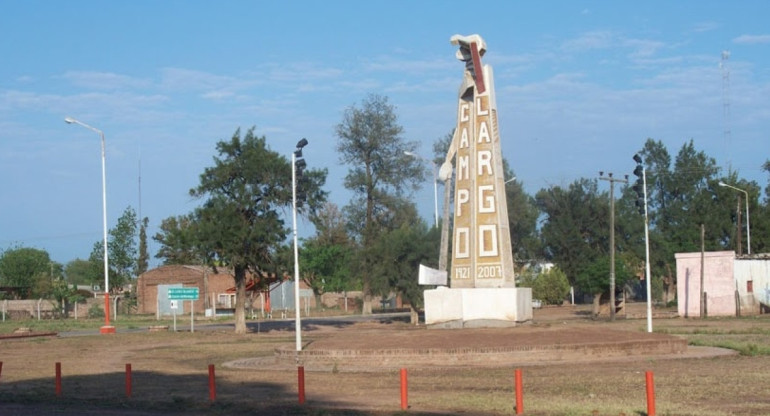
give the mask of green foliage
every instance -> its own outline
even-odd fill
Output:
[[[109,250],[110,284],[110,290],[120,289],[131,281],[135,276],[135,271],[137,264],[137,244],[136,240],[138,224],[136,213],[133,208],[127,207],[119,218],[115,227],[109,230],[108,246]]]
[[[607,198],[598,194],[596,181],[584,179],[572,183],[567,189],[556,187],[539,191],[536,197],[536,202],[544,217],[544,223],[541,230],[541,236],[544,243],[545,257],[558,265],[566,274],[569,279],[574,279],[594,261],[608,252],[609,228],[609,203]]]
[[[292,165],[287,158],[270,149],[264,136],[256,136],[253,127],[242,136],[239,128],[229,141],[221,141],[216,144],[218,156],[214,158],[214,165],[205,169],[200,176],[200,184],[190,191],[190,196],[206,200],[188,216],[164,220],[159,234],[153,237],[163,245],[158,255],[170,262],[202,260],[212,266],[227,265],[233,272],[236,284],[236,333],[246,333],[244,309],[246,276],[247,270],[259,277],[265,276],[265,271],[277,270],[277,254],[289,231],[280,212],[292,204]],[[326,170],[306,170],[303,180],[297,182],[298,191],[307,195],[307,203],[298,211],[312,213],[325,201],[326,193],[322,189],[326,176]]]
[[[402,211],[409,206],[403,203],[403,194],[415,190],[424,179],[424,168],[420,160],[403,155],[407,151],[415,151],[417,143],[404,140],[401,136],[403,129],[398,123],[395,109],[384,96],[369,95],[362,102],[360,107],[352,106],[345,111],[342,122],[335,128],[338,137],[337,148],[341,163],[350,166],[344,181],[345,187],[353,192],[353,198],[344,209],[352,235],[361,245],[360,255],[356,260],[353,271],[361,276],[363,292],[365,296],[364,313],[371,313],[371,274],[373,247],[378,236],[399,227],[405,217],[412,213]]]
[[[149,222],[149,218],[144,217],[141,222],[139,230],[139,242],[137,263],[135,272],[137,277],[147,271],[148,267],[149,257],[147,246],[147,233],[146,233]]]
[[[88,318],[103,318],[104,316],[104,311],[103,307],[99,304],[98,303],[94,303],[89,307],[88,314]]]
[[[38,282],[42,280],[51,280],[52,263],[47,252],[39,249],[17,246],[6,250],[0,253],[0,285],[14,288],[16,296],[21,299],[25,299],[32,295]]]
[[[437,268],[437,255],[439,248],[440,231],[435,227],[428,228],[421,220],[419,223],[406,223],[398,228],[380,236],[369,254],[373,265],[372,276],[372,289],[375,294],[386,296],[393,290],[401,295],[402,299],[410,304],[415,308],[421,307],[423,303],[423,288],[418,283],[419,264],[423,264],[432,268]]]
[[[80,285],[91,284],[104,276],[98,275],[99,267],[94,268],[93,264],[89,260],[75,259],[66,264],[64,271],[65,276],[68,283],[76,285]],[[94,276],[94,271],[98,274]]]
[[[561,305],[570,290],[570,285],[565,273],[556,267],[553,267],[546,271],[538,272],[530,268],[521,274],[520,279],[519,286],[532,288],[532,295],[533,299],[538,299],[547,304]]]
[[[610,261],[609,256],[602,256],[592,262],[578,274],[575,284],[582,291],[593,295],[606,293],[609,291],[610,277]],[[628,280],[632,278],[632,273],[626,268],[625,264],[620,258],[616,257],[615,262],[615,284],[616,288],[622,287]]]
[[[152,238],[161,245],[155,257],[162,259],[164,264],[191,265],[201,265],[205,263],[204,254],[197,249],[192,228],[194,218],[190,215],[184,215],[180,216],[173,216],[162,220],[160,227],[160,231]]]

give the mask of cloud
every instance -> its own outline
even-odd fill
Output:
[[[630,52],[629,57],[635,60],[638,59],[648,58],[654,55],[660,49],[664,47],[664,43],[656,41],[632,39],[630,39],[623,42],[623,45],[632,48],[632,52]]]
[[[108,72],[86,71],[69,71],[60,76],[60,77],[70,82],[75,86],[92,89],[105,90],[144,88],[150,86],[151,82],[147,80],[119,74]]]
[[[596,49],[605,49],[611,47],[613,44],[613,33],[606,31],[594,31],[590,32],[587,32],[576,38],[565,41],[560,48],[568,52],[578,52]]]
[[[695,24],[692,31],[701,33],[704,32],[708,32],[716,29],[720,27],[721,26],[719,23],[711,21],[706,21],[704,22],[700,22]]]
[[[744,34],[733,39],[732,42],[738,44],[763,44],[770,43],[770,35],[752,35]]]

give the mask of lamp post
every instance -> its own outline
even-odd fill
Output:
[[[643,164],[643,159],[636,153],[632,159],[638,164],[633,173],[638,177],[637,181],[633,188],[636,192],[638,196],[636,204],[640,211],[644,215],[645,229],[645,272],[646,290],[647,312],[647,330],[649,333],[653,332],[652,322],[651,291],[650,257],[649,240],[649,222],[646,183],[646,170]]]
[[[745,196],[746,213],[747,243],[747,252],[749,256],[751,254],[750,233],[750,228],[749,205],[749,199],[747,191],[725,183],[721,180],[718,184],[723,187],[727,187],[740,192],[743,192]]]
[[[102,184],[103,225],[103,252],[104,274],[104,301],[105,325],[100,328],[100,333],[106,334],[111,333],[115,333],[115,327],[110,325],[109,282],[108,250],[107,239],[107,219],[106,196],[106,178],[105,155],[105,137],[103,131],[70,117],[66,117],[65,122],[69,124],[76,124],[91,130],[99,134],[101,139]]]
[[[294,259],[295,307],[295,338],[296,342],[297,362],[299,362],[299,354],[302,350],[301,339],[300,295],[299,286],[300,282],[299,277],[298,243],[297,224],[297,179],[302,176],[306,163],[302,156],[302,149],[309,143],[304,137],[296,144],[296,149],[292,154],[292,206],[293,228]]]
[[[434,210],[435,226],[438,227],[438,214],[437,191],[437,167],[436,163],[431,160],[422,157],[410,151],[404,151],[405,155],[416,158],[421,159],[428,162],[432,165],[433,181],[434,189]]]

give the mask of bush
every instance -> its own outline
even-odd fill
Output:
[[[520,278],[520,286],[532,288],[532,295],[533,299],[539,299],[546,304],[561,304],[569,292],[570,286],[566,274],[556,267],[550,268],[550,270],[536,274],[532,272],[524,272]]]
[[[98,304],[94,304],[89,308],[88,313],[88,317],[91,318],[100,318],[104,317],[104,311],[102,307]]]

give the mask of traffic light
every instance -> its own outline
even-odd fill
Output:
[[[307,139],[303,138],[297,143],[294,153],[295,181],[296,181],[294,185],[296,190],[296,206],[301,206],[306,199],[305,186],[300,186],[306,182],[303,178],[304,170],[307,166],[306,162],[302,157],[302,150],[308,143]]]
[[[637,198],[635,204],[638,209],[640,214],[644,215],[645,213],[646,194],[645,185],[646,178],[645,177],[645,170],[642,164],[643,162],[642,158],[637,154],[633,155],[633,160],[637,162],[637,165],[633,172],[633,174],[638,177],[632,188],[637,194]]]

